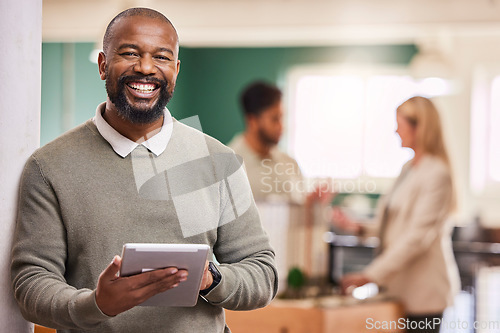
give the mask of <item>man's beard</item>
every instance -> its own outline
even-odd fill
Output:
[[[274,146],[278,144],[279,140],[276,140],[271,136],[266,133],[264,129],[260,128],[258,130],[258,135],[261,142],[268,146]]]
[[[119,78],[115,86],[115,90],[112,89],[113,85],[109,80],[109,76],[108,74],[105,83],[107,93],[110,100],[116,107],[118,114],[124,119],[136,124],[148,124],[160,119],[163,114],[165,107],[172,97],[174,89],[174,86],[170,90],[167,81],[149,77],[145,77],[140,75],[122,76]],[[145,109],[135,107],[129,103],[125,94],[125,82],[132,82],[134,81],[138,81],[158,84],[160,89],[158,101],[150,108]]]

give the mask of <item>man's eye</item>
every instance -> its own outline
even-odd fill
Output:
[[[170,58],[166,56],[159,55],[154,57],[159,60],[166,61],[170,60]]]
[[[124,52],[119,55],[130,57],[137,56],[137,54],[133,52]]]

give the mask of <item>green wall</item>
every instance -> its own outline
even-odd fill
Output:
[[[44,43],[42,46],[42,61],[41,114],[41,145],[51,140],[54,136],[58,135],[63,131],[62,118],[62,65],[62,44],[58,43]]]
[[[84,122],[95,115],[95,111],[98,104],[106,100],[105,84],[100,78],[97,64],[93,63],[89,60],[89,55],[95,45],[91,43],[80,43],[75,45],[75,61],[74,65],[75,69],[75,108],[74,125],[80,124]]]
[[[89,55],[93,48],[94,43],[42,43],[42,87],[41,110],[41,145],[47,143],[61,134],[92,117],[98,104],[106,100],[106,94],[103,81],[99,77],[97,65],[89,60]]]
[[[180,47],[181,68],[174,96],[168,107],[177,120],[198,114],[204,131],[225,143],[229,141],[235,133],[243,130],[244,126],[238,103],[238,95],[245,85],[256,79],[262,79],[281,84],[287,72],[291,67],[308,64],[331,64],[340,63],[350,60],[364,61],[368,63],[407,64],[416,52],[416,48],[412,45],[390,46],[309,47],[257,48],[192,48]],[[64,44],[52,43],[44,43],[42,49],[42,116],[41,143],[43,144],[53,139],[65,130],[83,122],[94,115],[96,106],[106,98],[104,84],[99,78],[96,64],[90,62],[88,57],[93,47],[91,43]],[[69,105],[68,99],[64,104],[64,91],[74,92],[73,105],[68,107],[74,115],[68,118],[63,112],[63,105]],[[63,81],[63,74],[71,70],[75,71],[70,74]]]

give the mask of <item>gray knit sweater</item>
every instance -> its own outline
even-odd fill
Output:
[[[277,278],[273,252],[261,224],[244,172],[231,150],[213,138],[175,121],[172,136],[166,150],[159,156],[155,156],[141,145],[124,159],[116,154],[90,120],[36,151],[27,162],[21,182],[19,210],[12,255],[12,279],[15,296],[26,319],[45,326],[57,328],[59,332],[230,332],[225,324],[224,309],[249,310],[267,305],[277,292]],[[108,317],[101,312],[95,303],[95,289],[99,275],[111,261],[113,256],[121,253],[122,245],[129,242],[154,243],[207,243],[220,264],[220,270],[223,276],[221,283],[206,296],[208,302],[200,298],[195,307],[136,307],[113,318]]]

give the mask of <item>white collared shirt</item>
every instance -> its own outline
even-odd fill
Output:
[[[111,126],[106,121],[102,116],[102,112],[104,111],[106,102],[102,102],[97,108],[95,117],[92,119],[99,132],[103,137],[112,147],[117,154],[124,158],[130,154],[139,144],[129,139],[122,135]],[[164,121],[160,132],[140,144],[158,156],[163,153],[167,146],[172,134],[173,126],[172,116],[167,108],[165,106],[164,113]]]
[[[286,153],[280,150],[275,146],[271,149],[268,157],[262,157],[253,150],[248,144],[243,134],[239,134],[234,137],[228,145],[235,153],[243,158],[245,170],[247,174],[254,197],[256,201],[287,201],[300,204],[304,202],[306,190],[300,169],[296,161]]]

